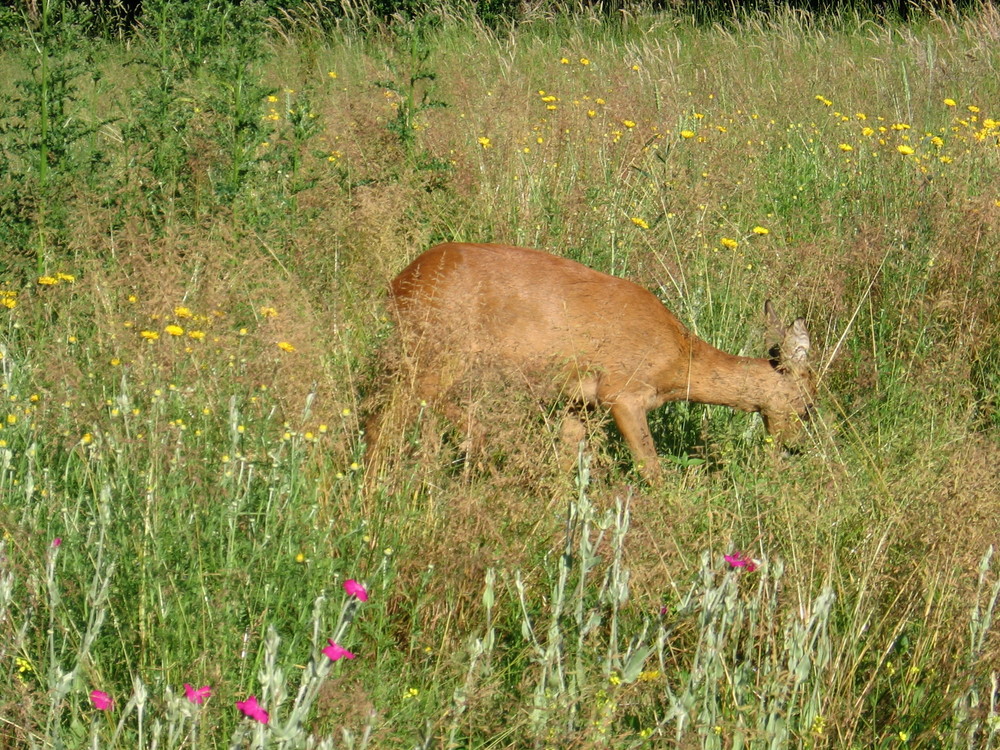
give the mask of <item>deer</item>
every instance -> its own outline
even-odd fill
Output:
[[[404,358],[412,364],[415,396],[428,404],[444,401],[445,416],[459,424],[462,415],[445,397],[450,384],[477,360],[524,377],[530,384],[540,377],[580,405],[608,409],[642,476],[652,482],[661,478],[661,469],[646,415],[667,402],[682,401],[719,405],[761,414],[765,428],[778,445],[794,447],[813,408],[816,389],[808,360],[810,339],[804,318],[783,327],[769,299],[765,304],[767,358],[730,355],[692,334],[652,292],[628,280],[606,274],[569,259],[534,249],[504,245],[448,242],[427,249],[394,278],[389,287],[389,306],[403,344]],[[578,419],[567,417],[562,429],[563,436],[583,437],[586,429]],[[380,422],[375,417],[365,430],[369,452],[375,450]]]

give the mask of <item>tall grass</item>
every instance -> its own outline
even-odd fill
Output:
[[[255,3],[212,12],[166,1],[145,4],[144,28],[127,42],[89,43],[70,15],[60,29],[25,28],[23,47],[0,54],[0,72],[19,85],[0,110],[0,243],[0,376],[7,409],[0,412],[0,738],[11,747],[647,747],[997,747],[1000,721],[997,656],[1000,334],[1000,125],[996,10],[882,23],[847,13],[829,20],[784,11],[708,28],[680,15],[639,11],[616,18],[535,14],[500,32],[449,13],[372,32],[358,16],[267,19]],[[763,300],[809,320],[822,394],[809,448],[794,458],[773,453],[757,417],[708,406],[670,405],[652,420],[668,478],[657,487],[642,484],[615,433],[595,414],[589,439],[569,472],[557,439],[558,408],[494,383],[468,384],[464,404],[487,428],[483,447],[468,451],[462,434],[387,375],[393,334],[382,302],[386,282],[420,251],[441,239],[522,243],[568,256],[652,288],[693,331],[729,352],[763,354]],[[364,477],[363,416],[387,394],[414,419],[399,422],[379,476]],[[366,586],[366,602],[343,588],[350,579]],[[253,695],[264,713],[236,709]]]

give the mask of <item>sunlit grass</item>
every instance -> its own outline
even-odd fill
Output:
[[[100,128],[60,135],[47,187],[37,182],[31,98],[4,112],[0,239],[13,249],[0,268],[0,735],[9,745],[131,747],[649,746],[995,747],[1000,739],[996,628],[1000,331],[1000,117],[994,11],[901,24],[777,13],[709,28],[679,16],[641,12],[614,22],[587,16],[534,19],[500,35],[452,16],[393,36],[343,26],[327,35],[303,20],[169,13],[167,5],[128,46],[105,43],[66,109]],[[573,472],[560,468],[556,407],[491,386],[469,387],[469,406],[487,426],[484,448],[466,454],[462,436],[385,375],[392,334],[382,301],[387,281],[428,245],[443,239],[520,243],[568,256],[652,288],[695,333],[734,353],[763,356],[763,300],[809,320],[820,383],[819,410],[804,454],[787,458],[771,452],[758,417],[712,407],[671,405],[651,421],[668,475],[662,486],[642,485],[616,435],[594,414],[591,440]],[[362,420],[380,396],[415,418],[395,435],[378,480],[366,476]],[[36,51],[4,53],[0,68],[25,79]],[[48,211],[44,236],[35,231],[38,206]]]

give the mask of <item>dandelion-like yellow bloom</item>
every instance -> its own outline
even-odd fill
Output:
[[[205,332],[198,330],[192,330],[188,332],[188,336],[193,339],[198,340],[204,340],[205,336]]]
[[[145,330],[140,332],[140,336],[145,339],[151,341],[156,341],[159,337],[159,333],[155,331]]]
[[[755,226],[752,230],[753,233],[759,235],[765,235],[769,234],[769,230],[765,227],[761,226]]]
[[[57,278],[50,276],[42,276],[37,279],[37,284],[45,286],[58,284],[60,282]]]
[[[286,341],[282,341],[277,343],[277,347],[282,350],[290,353],[295,351],[295,347],[290,343]]]
[[[71,274],[61,273],[57,273],[56,278],[60,281],[64,281],[68,283],[75,283],[75,276]]]
[[[590,60],[588,58],[582,57],[581,57],[579,61],[581,65],[586,66],[590,64]]]
[[[338,77],[337,73],[333,71],[329,71],[328,73],[328,77],[332,79],[334,79],[338,78]]]
[[[841,143],[840,145],[839,143],[839,149],[844,152],[849,152],[853,151],[853,147],[850,145],[845,143]]]
[[[178,306],[174,308],[174,315],[180,318],[189,318],[193,317],[193,314],[189,308],[182,306]]]
[[[955,100],[950,98],[945,98],[943,101],[944,104],[949,107],[953,107],[957,106],[957,104]]]
[[[905,155],[911,155],[915,153],[915,150],[911,147],[905,144],[897,146],[897,150],[900,154]]]
[[[630,129],[635,127],[636,125],[637,124],[633,121],[629,120],[623,120],[622,123],[625,127]]]
[[[683,130],[679,132],[681,133],[680,134],[683,138],[688,139],[692,138],[695,134],[693,131],[689,130]]]
[[[729,249],[733,249],[737,248],[739,244],[738,241],[727,237],[722,237],[720,241],[723,246]]]
[[[180,326],[171,324],[165,327],[165,332],[172,336],[182,336],[184,333],[184,329]]]
[[[643,219],[639,217],[632,217],[631,220],[635,225],[642,229],[649,229],[648,223]]]
[[[476,140],[483,149],[489,149],[492,145],[490,138],[483,136]]]
[[[561,64],[566,65],[570,64],[569,58],[563,57],[559,60]]]

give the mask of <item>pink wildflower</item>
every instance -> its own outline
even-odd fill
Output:
[[[111,709],[113,704],[112,698],[105,692],[98,690],[93,690],[90,694],[91,701],[96,709],[102,711],[106,711]]]
[[[62,545],[62,541],[61,537],[56,537],[52,540],[51,544],[51,548],[58,548]]]
[[[269,723],[269,714],[259,705],[255,696],[251,695],[244,701],[237,701],[236,706],[243,714],[250,718],[263,724]]]
[[[191,684],[185,683],[184,688],[187,699],[192,703],[199,705],[203,703],[206,698],[210,697],[211,693],[211,687],[206,685],[199,688],[193,688]]]
[[[354,597],[363,602],[367,601],[368,597],[368,593],[364,586],[355,580],[353,579],[349,579],[344,582],[344,589],[347,594]]]
[[[754,572],[756,569],[756,564],[752,559],[741,552],[737,551],[730,555],[724,555],[724,559],[734,568],[746,568],[746,572]]]
[[[335,643],[332,639],[328,639],[329,645],[323,649],[323,653],[334,663],[342,658],[351,659],[355,659],[355,654],[352,652]]]

